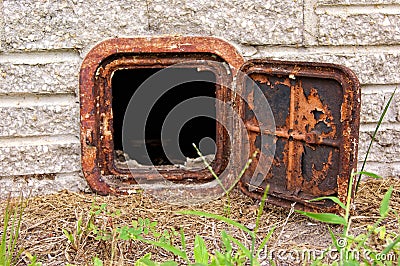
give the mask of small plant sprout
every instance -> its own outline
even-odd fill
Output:
[[[272,228],[262,240],[260,245],[256,248],[256,240],[261,220],[261,216],[266,202],[268,191],[268,186],[264,192],[260,205],[258,209],[255,224],[255,228],[252,230],[238,222],[231,219],[226,216],[201,211],[191,210],[180,211],[176,214],[185,215],[193,215],[217,220],[225,223],[241,231],[250,236],[252,244],[248,247],[237,239],[224,230],[221,231],[222,250],[216,250],[212,253],[208,251],[204,238],[199,235],[195,235],[193,252],[189,250],[186,245],[186,239],[183,229],[180,230],[180,245],[172,243],[174,241],[162,241],[161,237],[157,240],[151,240],[143,237],[143,230],[136,231],[138,228],[126,228],[120,232],[120,237],[126,240],[131,239],[137,240],[163,249],[170,252],[183,261],[188,265],[197,265],[195,266],[208,265],[214,266],[221,265],[244,265],[248,263],[252,266],[261,265],[258,260],[260,254],[267,244],[274,231],[275,227]],[[179,265],[174,261],[167,261],[161,264],[153,261],[150,254],[147,254],[135,263],[136,266],[149,265]],[[195,145],[193,145],[198,153],[203,159],[206,166],[220,184],[229,197],[229,192],[233,187],[226,189],[220,181],[219,178],[208,163],[204,159],[202,155]],[[251,157],[237,179],[239,179],[250,165],[252,160]],[[189,259],[191,254],[193,254],[194,263]],[[236,245],[236,251],[233,249]]]
[[[4,211],[3,229],[2,234],[0,245],[0,265],[8,266],[15,265],[23,253],[23,249],[17,249],[17,243],[20,233],[22,218],[23,213],[27,203],[24,200],[21,193],[17,206],[11,202],[11,196],[9,195],[7,199],[6,207]]]
[[[224,216],[201,211],[197,211],[191,210],[178,212],[179,214],[192,215],[209,218],[221,221],[238,229],[249,235],[251,239],[251,246],[248,247],[237,239],[230,235],[225,231],[221,231],[221,237],[225,250],[224,252],[216,251],[214,255],[210,255],[211,261],[211,265],[243,265],[248,262],[251,266],[260,265],[258,259],[261,252],[267,244],[275,229],[274,226],[263,239],[260,245],[256,249],[256,241],[262,214],[265,204],[268,192],[268,186],[265,190],[257,212],[254,230],[251,230],[242,224]],[[236,245],[239,253],[233,254],[233,245]],[[201,244],[198,247],[204,249]],[[209,264],[200,264],[204,266]]]

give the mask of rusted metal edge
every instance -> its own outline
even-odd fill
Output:
[[[111,76],[114,71],[120,69],[130,69],[150,67],[164,68],[176,64],[185,62],[186,58],[182,54],[181,58],[162,59],[158,59],[155,66],[154,59],[142,58],[136,58],[133,60],[126,56],[122,59],[116,59],[106,64],[101,70],[100,76],[105,80],[99,80],[98,85],[102,96],[100,100],[105,104],[99,106],[102,114],[106,114],[102,117],[101,130],[102,133],[100,158],[102,163],[102,168],[106,175],[111,175],[120,176],[126,179],[132,178],[132,174],[137,176],[146,176],[146,180],[156,180],[161,178],[178,181],[186,179],[207,180],[214,178],[208,169],[202,169],[198,171],[188,171],[180,169],[160,167],[156,167],[157,173],[142,168],[132,169],[121,169],[116,166],[113,156],[109,156],[114,153],[113,142],[113,119],[110,104],[112,100],[111,89]],[[198,58],[207,59],[207,62],[202,62],[197,65],[191,60],[196,61],[196,57],[191,56],[187,59],[191,62],[187,64],[180,64],[180,67],[201,68],[202,71],[207,70],[215,73],[216,79],[216,98],[223,100],[230,100],[229,96],[230,94],[226,82],[231,82],[225,68],[221,68],[221,63],[214,64],[211,58],[207,58],[203,55]],[[217,130],[217,135],[222,137],[217,140],[217,151],[213,165],[214,173],[218,173],[227,166],[222,163],[226,161],[224,154],[228,152],[226,150],[229,146],[224,142],[227,138],[224,133],[222,125],[218,125]],[[223,113],[217,111],[220,120],[226,119]],[[110,131],[111,133],[103,134]]]
[[[343,66],[333,64],[301,62],[293,62],[269,60],[250,60],[240,70],[247,74],[256,73],[273,74],[271,75],[298,76],[334,79],[341,84],[345,98],[343,100],[341,112],[343,129],[347,129],[343,133],[343,143],[340,143],[340,151],[341,157],[340,172],[337,178],[337,195],[343,203],[347,195],[349,178],[352,170],[356,171],[358,145],[358,141],[360,102],[360,85],[358,80],[354,73],[349,69]],[[287,195],[270,194],[268,202],[285,207],[289,207],[294,202],[296,202],[296,208],[310,211],[339,212],[338,206],[328,207],[321,205],[321,202],[313,203],[307,202],[305,199],[300,201],[297,199]],[[246,173],[239,182],[239,186],[244,193],[254,198],[261,199],[264,188],[255,189],[255,191],[250,191],[246,179],[252,173]],[[244,112],[242,103],[239,108],[239,113],[243,116]],[[248,129],[257,131],[257,126]]]
[[[228,63],[234,76],[244,62],[243,58],[235,48],[230,44],[220,39],[212,37],[197,37],[167,36],[165,37],[150,37],[128,38],[108,39],[96,45],[86,56],[82,63],[79,77],[80,99],[81,145],[81,154],[82,170],[86,180],[90,186],[96,193],[104,195],[112,193],[118,194],[123,192],[119,188],[111,186],[105,182],[102,171],[99,166],[99,140],[101,136],[98,127],[100,120],[98,107],[99,103],[99,95],[98,89],[95,85],[96,76],[99,67],[104,60],[114,55],[137,53],[150,54],[163,53],[167,54],[171,53],[204,53],[217,55]]]

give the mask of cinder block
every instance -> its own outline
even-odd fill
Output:
[[[400,92],[399,87],[397,91],[397,92],[393,100],[392,104],[391,104],[394,110],[396,117],[396,119],[399,123],[400,121]]]
[[[374,93],[372,94],[362,94],[361,108],[360,119],[361,123],[373,123],[378,121],[383,110],[385,105],[385,94],[381,93]]]
[[[81,170],[80,161],[80,146],[78,141],[69,143],[62,142],[58,143],[51,142],[47,144],[44,138],[43,142],[39,144],[25,142],[24,145],[0,147],[0,176],[32,175],[34,174],[57,173],[67,173]]]
[[[16,0],[3,0],[4,18],[4,49],[8,51],[13,50],[36,50],[81,48],[88,45],[91,45],[105,38],[128,35],[137,35],[144,34],[148,28],[148,15],[146,5],[146,1],[134,0],[135,1],[119,0],[114,1],[104,0],[83,0],[61,1],[54,0],[46,1]]]
[[[320,45],[379,45],[400,44],[400,14],[393,15],[389,14],[319,14],[319,32],[318,41]]]
[[[392,93],[386,90],[384,91],[376,91],[372,92],[362,93],[361,110],[361,123],[376,123],[379,121],[380,117],[383,112],[386,105],[390,98]],[[382,122],[388,122],[392,123],[399,122],[400,114],[400,107],[398,102],[400,99],[400,94],[398,91],[392,101]],[[393,85],[393,92],[395,88]]]
[[[400,4],[400,0],[319,0],[318,3],[318,4],[335,5],[362,5],[381,4]]]
[[[74,61],[70,61],[62,63],[36,64],[20,64],[4,63],[0,64],[0,94],[27,93],[53,94],[68,93],[77,93],[78,87],[78,80],[80,64],[79,60]]]
[[[21,107],[1,107],[0,103],[0,137],[32,136],[51,135],[65,135],[69,134],[79,136],[79,104],[74,104],[73,102],[69,105],[52,105]]]
[[[238,0],[233,1],[229,0],[217,1],[167,1],[157,0],[149,2],[149,26],[152,32],[156,34],[190,34],[219,36],[231,41],[242,44],[262,45],[277,44],[283,45],[294,44],[299,44],[302,42],[303,20],[303,1],[283,0],[262,1]]]
[[[194,1],[190,2],[170,1],[149,1],[128,1],[124,0],[114,1],[99,0],[62,2],[53,0],[44,2],[24,0],[16,1],[4,0],[5,25],[4,44],[6,50],[32,50],[78,48],[85,48],[105,38],[112,37],[143,35],[172,34],[206,35],[219,36],[238,43],[262,45],[267,44],[298,44],[302,43],[303,19],[303,1],[286,0],[282,1],[275,0],[262,3],[251,1]]]
[[[377,174],[384,178],[389,177],[398,177],[400,174],[400,164],[398,163],[387,163],[379,162],[381,163],[367,162],[363,170]],[[361,171],[361,168],[363,163],[361,160],[358,164],[358,171]],[[364,179],[367,176],[363,176]]]
[[[3,44],[4,28],[4,20],[3,5],[3,1],[0,1],[0,52],[4,51],[3,50]]]
[[[300,50],[295,53],[285,53],[279,52],[275,53],[261,47],[257,49],[260,51],[255,57],[269,58],[279,60],[302,61],[322,62],[340,64],[348,67],[355,72],[361,83],[366,84],[400,84],[400,51],[390,51],[385,52],[381,51],[359,51],[356,47],[351,51],[353,52],[336,50],[329,51],[329,48],[317,53]]]
[[[0,193],[0,199],[4,199],[10,195],[13,197],[19,197],[22,193],[24,197],[41,195],[55,193],[62,190],[66,190],[76,192],[84,191],[88,190],[88,186],[82,175],[78,172],[75,173],[71,173],[52,175],[44,175],[39,178],[38,179],[37,175],[31,176],[26,176],[25,178],[5,177],[0,178],[0,190],[3,193]]]
[[[394,129],[383,129],[378,132],[375,141],[372,146],[367,161],[370,162],[389,163],[400,162],[400,156],[399,158],[400,150],[400,130]],[[370,131],[368,132],[360,132],[359,143],[359,161],[363,161],[364,158],[374,131]]]

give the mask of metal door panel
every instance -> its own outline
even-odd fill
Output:
[[[269,185],[270,202],[285,206],[296,202],[297,208],[330,211],[337,211],[337,207],[330,201],[310,203],[306,200],[322,196],[338,196],[343,202],[347,194],[348,181],[352,170],[356,168],[360,101],[359,82],[352,72],[346,68],[330,64],[254,60],[245,63],[241,70],[255,82],[242,82],[238,87],[245,99],[243,103],[242,116],[245,121],[249,136],[249,145],[251,152],[259,151],[255,161],[246,172],[240,182],[241,189],[247,194],[254,197],[260,198],[265,188]],[[263,123],[270,123],[256,118],[254,114],[254,108],[259,100],[255,95],[261,91],[259,97],[266,97],[275,120],[276,132],[263,131],[260,127]],[[270,154],[271,143],[261,144],[260,137],[274,135],[275,154]],[[271,168],[257,173],[257,163],[272,160]],[[252,177],[263,176],[262,184],[252,185]]]

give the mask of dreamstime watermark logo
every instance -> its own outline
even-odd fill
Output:
[[[272,163],[275,150],[274,134],[275,130],[275,121],[269,104],[264,94],[254,81],[243,73],[237,73],[234,78],[228,65],[214,61],[201,60],[176,64],[163,69],[152,75],[137,88],[129,103],[125,113],[122,132],[122,142],[124,151],[129,154],[132,149],[132,139],[134,139],[136,147],[133,153],[146,156],[140,163],[146,165],[146,170],[151,172],[151,178],[145,178],[137,172],[137,162],[127,161],[130,171],[142,188],[153,195],[168,202],[178,204],[193,204],[213,200],[221,196],[238,181],[239,174],[251,156],[248,133],[245,122],[242,118],[245,115],[251,115],[251,122],[257,124],[262,132],[269,132],[269,134],[262,134],[255,140],[258,147],[265,151],[258,155],[258,164],[255,169],[251,182],[255,187],[261,184]],[[153,164],[146,145],[146,124],[154,107],[164,95],[174,88],[186,84],[185,89],[189,90],[202,88],[190,88],[193,82],[211,83],[215,85],[216,97],[211,97],[199,94],[194,97],[189,97],[179,102],[165,114],[159,114],[164,117],[160,133],[162,150],[170,162],[176,166],[186,159],[179,145],[180,130],[190,121],[198,117],[204,117],[215,120],[215,123],[223,127],[227,140],[221,140],[222,136],[216,136],[224,145],[213,143],[211,138],[206,136],[197,143],[204,156],[211,150],[218,154],[218,147],[229,147],[229,156],[228,161],[224,158],[225,169],[219,174],[219,178],[206,183],[177,184],[164,178],[165,171],[170,171],[173,176],[173,166],[168,169]],[[204,69],[213,71],[216,75],[196,75],[196,72]],[[244,110],[245,103],[251,109],[250,114],[239,113]],[[226,93],[217,92],[217,88],[226,88]],[[190,175],[190,171],[199,171],[182,168]],[[178,71],[183,69],[191,69],[197,71]],[[204,107],[215,106],[214,110]],[[242,107],[237,105],[242,101]]]
[[[307,263],[319,260],[324,260],[329,262],[342,260],[345,261],[362,261],[362,260],[371,262],[375,261],[386,262],[390,262],[397,261],[397,257],[396,254],[390,253],[378,253],[363,249],[344,249],[348,242],[344,239],[337,239],[337,246],[339,249],[307,249],[273,248],[269,249],[266,247],[260,254],[258,258],[262,265],[270,265],[271,261],[275,262],[292,264]]]

